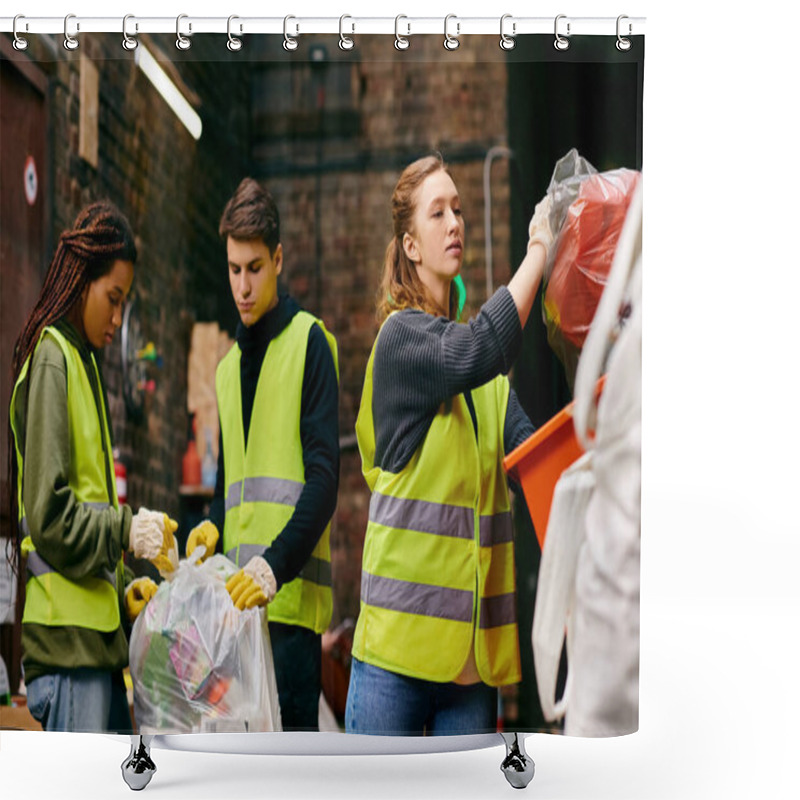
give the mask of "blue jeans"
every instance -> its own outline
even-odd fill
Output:
[[[447,735],[497,732],[497,690],[482,683],[463,685],[427,681],[408,677],[379,668],[353,658],[346,708],[345,723],[347,733],[397,735]]]
[[[83,668],[38,676],[27,687],[27,706],[31,714],[46,731],[132,733],[132,726],[126,692],[122,674],[93,669]]]

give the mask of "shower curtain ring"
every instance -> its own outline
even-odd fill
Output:
[[[63,47],[69,51],[73,51],[78,48],[79,44],[77,38],[71,35],[68,30],[69,20],[76,18],[76,14],[66,14],[64,21],[64,36]],[[80,25],[76,22],[76,32],[80,30]]]
[[[343,26],[344,20],[348,19],[352,20],[351,16],[347,14],[340,16],[339,27],[339,45],[340,49],[348,51],[352,49],[356,45],[353,39],[343,34]],[[351,33],[355,33],[355,23],[353,23]]]
[[[460,33],[460,22],[456,21],[456,35],[454,36],[450,35],[448,31],[448,23],[450,19],[457,19],[457,14],[448,14],[445,18],[444,28],[445,38],[443,44],[446,49],[452,51],[458,48],[460,44],[458,37]]]
[[[123,36],[122,45],[123,49],[130,51],[135,50],[138,45],[138,40],[127,33],[127,23],[129,19],[135,19],[134,15],[130,14],[126,14],[123,18],[122,29]],[[136,24],[135,28],[138,32],[138,24]]]
[[[297,18],[291,15],[287,15],[284,19],[283,31],[284,33],[284,39],[283,46],[286,51],[293,51],[297,49],[298,45],[297,39],[289,35],[287,29],[289,20],[294,20]],[[299,33],[299,24],[296,28],[297,33]]]
[[[191,46],[191,40],[186,36],[181,33],[180,26],[182,19],[188,18],[188,14],[179,14],[176,20],[176,47],[180,50],[184,51],[189,49]],[[189,34],[191,35],[192,26],[190,21],[189,26]]]
[[[20,51],[27,49],[29,43],[26,39],[20,36],[17,29],[18,20],[25,19],[25,15],[18,14],[13,19],[13,46],[15,50]],[[27,32],[28,26],[25,22],[25,28]]]
[[[227,48],[232,52],[237,52],[242,48],[243,44],[242,40],[232,35],[231,30],[231,24],[233,20],[239,19],[239,17],[235,15],[231,15],[228,19],[227,26],[227,36],[228,34]],[[240,34],[242,31],[242,26],[240,23]]]
[[[625,15],[620,15],[617,19],[616,28],[617,40],[615,45],[618,50],[624,52],[629,50],[632,45],[630,39],[623,37],[620,31],[620,24],[623,19],[630,19]],[[632,27],[630,21],[628,24],[628,35],[632,34]]]
[[[506,19],[511,19],[513,18],[511,14],[505,14],[501,17],[500,24],[500,48],[507,51],[515,48],[516,23],[512,21],[512,34],[509,35],[504,32],[504,24]]]
[[[558,29],[559,25],[559,20],[568,18],[564,14],[560,14],[555,17],[554,29],[555,37],[554,46],[557,50],[564,51],[568,49],[570,45],[569,39],[570,33],[570,21],[567,22],[566,31],[566,37],[561,36]]]
[[[410,38],[410,23],[407,23],[407,32],[406,36],[401,36],[399,32],[399,21],[402,19],[408,19],[406,15],[401,14],[395,17],[395,40],[394,45],[397,50],[406,50],[410,45],[409,36]]]

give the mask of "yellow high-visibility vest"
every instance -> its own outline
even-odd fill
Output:
[[[223,442],[225,481],[225,519],[222,550],[237,566],[244,566],[253,555],[260,555],[282,531],[292,515],[305,483],[305,475],[300,428],[301,398],[308,338],[311,326],[317,324],[323,330],[331,350],[338,375],[337,344],[322,322],[301,310],[269,345],[262,366],[255,395],[247,443],[244,436],[240,374],[241,350],[236,343],[218,365],[216,376],[216,388]],[[302,626],[321,634],[329,626],[332,613],[330,522],[325,529],[298,577],[282,586],[269,606],[269,620]]]
[[[374,464],[375,438],[372,409],[374,347],[368,363],[356,429],[364,476],[372,493],[363,555],[360,612],[354,637],[353,655],[362,661],[396,673],[441,683],[456,679],[464,669],[472,646],[480,679],[492,687],[518,682],[521,677],[517,622],[512,519],[506,479],[502,468],[504,424],[509,394],[508,380],[501,375],[471,392],[478,423],[476,433],[464,395],[455,396],[440,407],[421,446],[399,473],[386,472]]]
[[[15,411],[19,387],[27,377],[32,356],[24,364],[14,389],[10,410],[11,425],[14,437],[18,471],[18,491],[19,524],[26,535],[22,543],[27,569],[26,596],[22,622],[53,626],[75,626],[106,632],[115,631],[120,625],[119,596],[123,581],[123,560],[119,561],[114,572],[104,570],[93,576],[73,580],[62,575],[37,552],[28,530],[23,501],[24,456],[20,450]],[[79,503],[98,508],[119,507],[115,484],[106,480],[110,470],[112,448],[104,402],[97,405],[80,353],[56,328],[48,326],[42,331],[36,350],[47,335],[58,344],[64,355],[67,372],[67,394],[70,446],[69,485]],[[100,381],[97,365],[92,354],[92,366],[99,387]]]

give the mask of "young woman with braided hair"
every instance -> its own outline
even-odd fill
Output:
[[[140,509],[135,516],[127,505],[119,506],[115,484],[107,396],[96,353],[113,340],[133,278],[137,251],[129,222],[113,204],[99,201],[81,211],[72,228],[62,234],[37,301],[17,341],[12,362],[14,385],[10,408],[9,453],[12,519],[18,519],[17,564],[26,566],[26,598],[22,622],[23,663],[30,711],[46,730],[77,731],[130,731],[131,723],[122,673],[128,659],[128,644],[122,623],[121,606],[132,616],[136,606],[155,590],[155,583],[134,582],[123,597],[124,576],[123,555],[128,550],[168,571],[175,524],[163,513]]]

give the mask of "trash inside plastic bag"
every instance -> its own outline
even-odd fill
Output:
[[[548,191],[551,198],[550,225],[557,235],[546,265],[543,286],[543,318],[547,328],[548,342],[565,367],[568,383],[572,389],[580,353],[605,286],[628,207],[641,175],[638,171],[622,168],[600,173],[573,148],[556,164]]]
[[[130,668],[134,689],[134,712],[140,734],[162,733],[276,731],[281,730],[278,696],[265,610],[256,608],[240,611],[235,608],[225,587],[226,580],[238,570],[224,555],[215,555],[199,566],[194,557],[181,562],[171,581],[164,581],[135,622],[130,641]],[[203,547],[194,551],[201,556]]]

